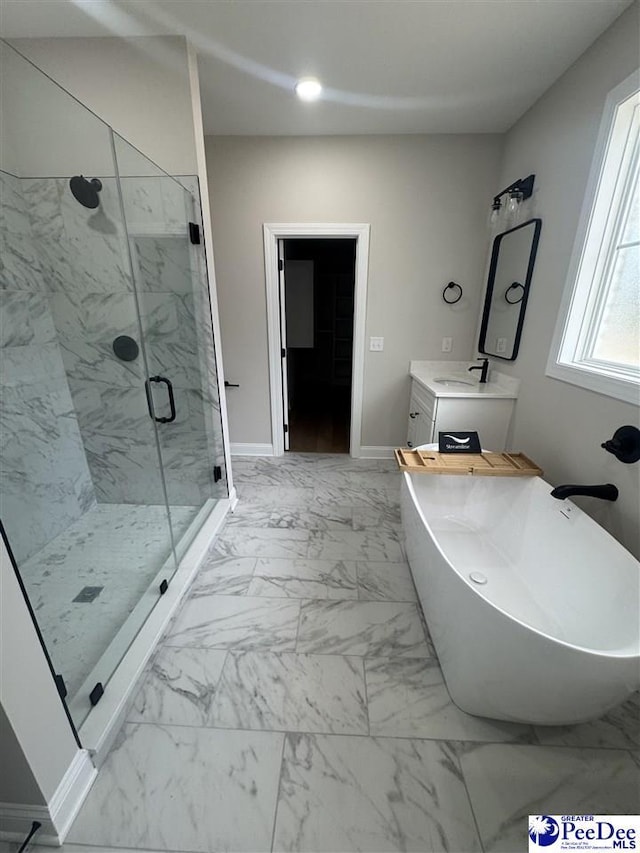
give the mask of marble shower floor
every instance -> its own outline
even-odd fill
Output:
[[[290,455],[280,459],[235,459],[234,476],[241,503],[215,542],[188,596],[144,676],[123,728],[63,847],[69,853],[96,853],[100,850],[212,851],[451,851],[457,853],[525,850],[528,813],[638,813],[640,806],[640,702],[635,698],[600,721],[585,725],[552,729],[495,722],[469,716],[452,705],[420,613],[400,537],[399,476],[392,463],[321,455]]]
[[[56,671],[62,674],[70,697],[76,693],[171,553],[166,508],[159,505],[95,504],[91,509],[38,552],[18,566]],[[198,512],[199,507],[177,506],[170,509],[174,534],[177,542]],[[84,587],[103,587],[100,593],[91,603],[72,601]]]

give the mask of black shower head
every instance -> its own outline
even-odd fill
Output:
[[[88,208],[93,209],[99,207],[99,198],[98,194],[102,188],[102,182],[96,178],[88,180],[81,175],[70,178],[70,188],[73,195],[82,205]]]

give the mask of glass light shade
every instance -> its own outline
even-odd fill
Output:
[[[523,199],[523,195],[521,191],[517,190],[512,190],[510,193],[508,202],[507,203],[507,213],[510,215],[517,213],[520,205]]]
[[[496,226],[501,218],[502,206],[499,200],[493,202],[490,212],[489,217],[489,226],[492,227]]]

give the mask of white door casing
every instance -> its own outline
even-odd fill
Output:
[[[286,389],[283,381],[284,367],[281,352],[283,347],[281,329],[285,327],[281,313],[279,259],[279,241],[290,238],[333,238],[356,239],[354,307],[354,332],[352,366],[350,447],[350,455],[358,458],[361,454],[361,436],[364,381],[364,369],[366,306],[370,225],[365,223],[265,223],[263,227],[269,363],[272,439],[274,456],[282,456],[286,448],[283,415]]]
[[[286,311],[285,261],[284,256],[284,239],[278,239],[278,287],[280,330],[280,343],[281,349],[280,353],[282,398],[282,418],[284,438],[284,451],[289,450],[289,406],[288,383],[287,342]]]

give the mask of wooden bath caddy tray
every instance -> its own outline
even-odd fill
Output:
[[[488,476],[541,476],[543,471],[523,453],[489,452],[478,454],[442,454],[436,451],[398,449],[394,451],[396,460],[401,470],[413,473]]]

